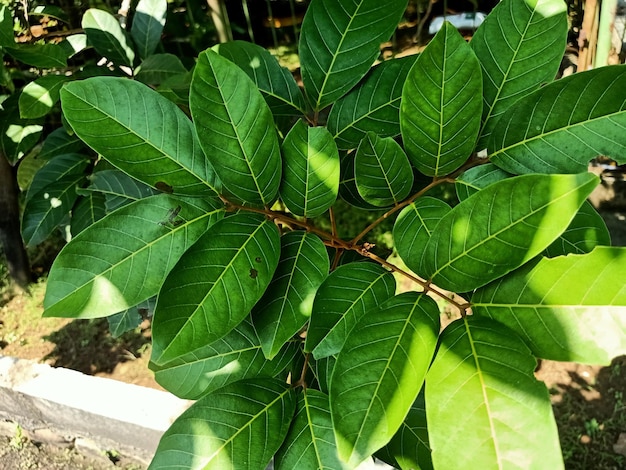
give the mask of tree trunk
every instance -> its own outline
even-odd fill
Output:
[[[20,229],[19,205],[18,198],[19,192],[14,171],[5,156],[0,154],[0,242],[6,258],[8,267],[9,273],[14,283],[20,287],[24,288],[28,285],[32,278],[27,255],[24,247]]]

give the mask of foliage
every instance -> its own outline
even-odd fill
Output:
[[[304,90],[261,48],[238,41],[201,52],[187,91],[190,120],[175,104],[187,109],[186,94],[160,93],[138,82],[118,77],[94,77],[63,84],[60,94],[67,132],[54,137],[69,142],[74,134],[109,163],[80,193],[103,196],[108,215],[79,232],[59,255],[50,273],[44,316],[110,317],[156,296],[151,365],[160,384],[179,396],[197,400],[164,435],[150,468],[264,468],[273,456],[276,468],[356,468],[375,455],[400,468],[563,468],[563,463],[547,388],[535,379],[536,357],[603,364],[626,351],[626,288],[616,280],[626,266],[625,249],[610,247],[606,227],[586,199],[599,181],[584,165],[600,151],[623,163],[626,67],[616,65],[552,82],[565,47],[567,20],[562,0],[503,0],[468,43],[447,23],[420,56],[371,66],[381,42],[391,34],[407,2],[313,0],[303,22],[300,43]],[[338,196],[361,209],[386,209],[382,216],[350,237],[338,237],[334,210]],[[366,239],[380,222],[394,218],[393,243],[406,269],[385,260]],[[121,66],[135,63],[128,37],[118,31],[107,36],[94,14],[92,25]],[[458,309],[459,318],[441,328],[439,303]],[[437,197],[444,186],[456,188],[455,202]],[[396,278],[413,282],[413,290],[397,289]]]

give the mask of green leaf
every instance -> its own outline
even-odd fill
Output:
[[[537,260],[478,290],[472,297],[472,310],[476,316],[490,317],[517,332],[537,357],[562,361],[571,361],[594,364],[609,364],[612,358],[626,353],[626,288],[623,283],[615,280],[622,279],[626,266],[626,249],[614,247],[598,247],[588,254]]]
[[[330,384],[330,406],[339,456],[345,462],[356,465],[388,443],[400,427],[415,400],[422,385],[436,347],[439,330],[439,309],[432,298],[413,292],[408,292],[392,298],[365,314],[354,327],[336,361]]]
[[[19,115],[18,98],[18,94],[13,94],[3,101],[0,110],[0,153],[5,156],[12,165],[16,163],[38,142],[43,130],[42,120],[38,119],[22,119]]]
[[[570,76],[552,83],[521,99],[502,116],[492,134],[489,143],[490,160],[498,166],[511,173],[577,173],[586,171],[590,160],[600,154],[626,164],[626,140],[623,135],[626,124],[626,100],[623,91],[626,86],[626,66],[621,66],[603,67]]]
[[[546,82],[551,82],[556,75],[564,53],[568,29],[566,9],[566,4],[560,0],[503,0],[491,12],[472,37],[470,44],[481,64],[483,79],[483,100],[482,123],[477,150],[486,149],[491,134],[498,125],[498,119],[514,102],[538,88]]]
[[[467,292],[490,282],[517,268],[543,251],[567,228],[583,202],[598,183],[598,177],[589,172],[576,175],[525,175],[507,179],[493,184],[464,200],[440,220],[427,244],[418,274],[430,279],[442,288],[456,292]]]
[[[141,311],[154,311],[155,296],[139,304],[124,311],[107,317],[110,332],[112,337],[118,338],[125,333],[138,327],[142,321]]]
[[[400,111],[400,123],[405,150],[414,166],[425,175],[436,176],[445,176],[457,169],[467,160],[474,149],[480,126],[482,78],[480,71],[480,65],[470,46],[450,23],[445,22],[442,28],[417,59],[409,73],[403,89]]]
[[[487,163],[479,166],[473,167],[465,171],[455,179],[455,187],[457,196],[460,201],[467,199],[471,195],[495,182],[505,179],[512,175],[499,168],[495,165],[491,163]]]
[[[280,197],[290,211],[297,215],[307,217],[316,217],[327,211],[335,202],[339,191],[340,163],[338,151],[328,130],[323,127],[309,127],[303,120],[298,120],[284,140],[282,145],[283,161],[283,177],[280,188]]]
[[[250,78],[236,65],[211,50],[207,50],[200,54],[193,76],[190,92],[190,109],[205,154],[214,167],[225,189],[237,199],[252,204],[270,205],[277,194],[281,176],[281,163],[278,138],[276,133],[270,109]]]
[[[385,207],[397,204],[409,195],[414,182],[411,165],[401,146],[390,137],[382,138],[372,132],[368,132],[356,151],[355,160],[355,182],[359,193],[366,202],[378,207]]]
[[[48,186],[65,177],[73,175],[83,175],[89,162],[87,158],[83,155],[75,153],[71,153],[57,156],[51,159],[47,162],[42,167],[35,175],[29,187],[25,198],[27,203],[35,194],[38,194]]]
[[[273,222],[257,214],[243,213],[225,218],[208,230],[179,261],[165,281],[160,292],[152,327],[153,335],[153,350],[152,361],[158,365],[164,364],[182,355],[218,340],[240,324],[262,296],[269,284],[278,264],[280,253],[280,240],[277,228]]]
[[[187,73],[187,70],[178,57],[172,54],[155,54],[147,57],[136,70],[135,78],[139,81],[146,84],[160,84],[166,81],[170,78]]]
[[[324,281],[317,291],[313,306],[313,311],[308,329],[304,351],[313,352],[314,358],[319,359],[339,353],[354,326],[366,312],[375,308],[394,295],[396,286],[395,279],[392,274],[378,264],[363,262],[354,262],[339,267],[332,272]]]
[[[181,356],[162,366],[150,364],[155,373],[155,378],[159,384],[172,393],[182,398],[191,399],[197,399],[230,383],[249,378],[275,376],[287,367],[299,351],[295,342],[286,346],[270,361],[264,357],[259,340],[250,319],[246,318],[224,337],[194,351]]]
[[[86,147],[75,134],[69,135],[65,128],[61,127],[49,133],[45,139],[37,158],[46,160],[58,155],[81,152]]]
[[[76,134],[88,145],[114,165],[131,176],[154,187],[178,194],[195,196],[213,194],[217,183],[213,169],[202,152],[193,125],[187,117],[177,106],[146,86],[136,81],[114,77],[95,77],[66,84],[61,91],[62,108],[65,116]]]
[[[64,51],[66,58],[70,58],[86,49],[88,45],[87,35],[82,33],[78,34],[73,34],[68,36],[57,45]]]
[[[166,21],[167,5],[167,0],[140,0],[137,4],[133,18],[131,29],[131,35],[138,49],[139,56],[144,59],[153,54],[161,39],[161,35]]]
[[[86,189],[104,194],[106,198],[106,206],[107,212],[111,212],[125,205],[137,200],[158,194],[158,192],[137,180],[118,170],[103,170],[93,173],[90,177],[91,185]]]
[[[79,199],[72,210],[71,229],[71,236],[75,237],[85,229],[104,217],[106,215],[105,200],[104,195],[97,193],[93,193]]]
[[[58,6],[52,5],[37,5],[36,7],[30,8],[28,12],[29,16],[42,17],[51,17],[67,23],[69,23],[70,19],[67,11],[62,8]]]
[[[27,84],[23,89],[19,99],[20,117],[28,119],[41,117],[50,112],[59,100],[61,87],[69,78],[63,75],[47,75]]]
[[[275,470],[289,470],[307,468],[346,470],[354,468],[339,460],[337,452],[330,411],[329,399],[327,395],[314,389],[306,388],[298,397],[296,408],[296,413],[288,433],[282,446],[278,451],[275,457]]]
[[[62,68],[67,67],[67,57],[63,48],[56,44],[22,44],[12,47],[6,47],[5,51],[11,55],[15,59],[25,64],[42,69]]]
[[[408,268],[415,272],[420,272],[420,264],[428,242],[440,220],[451,211],[450,206],[444,201],[424,195],[403,209],[394,223],[393,236],[395,247],[399,255]]]
[[[22,219],[22,236],[26,245],[32,247],[42,242],[49,237],[69,212],[77,198],[76,187],[84,178],[84,174],[69,174],[47,185],[29,199],[24,208]]]
[[[302,78],[307,96],[315,111],[319,111],[343,96],[364,77],[378,56],[380,44],[390,38],[406,8],[407,0],[392,0],[382,3],[378,0],[317,0],[309,5],[302,24],[299,48]]]
[[[13,29],[13,19],[11,11],[9,7],[4,4],[0,6],[0,47],[10,47],[15,46],[15,41]]]
[[[368,131],[372,131],[380,137],[397,137],[400,133],[400,119],[399,114],[402,91],[407,75],[418,56],[414,55],[407,57],[385,61],[371,69],[360,83],[346,95],[337,101],[332,107],[328,117],[327,126],[340,150],[349,150],[357,147]]]
[[[181,199],[164,194],[136,201],[110,214],[83,231],[66,246],[57,257],[50,271],[44,305],[44,316],[55,316],[77,318],[93,318],[107,316],[127,309],[155,295],[159,290],[166,276],[180,257],[223,213],[219,203],[211,199]]]
[[[90,8],[84,14],[82,18],[82,27],[87,35],[88,41],[98,53],[117,65],[132,66],[135,58],[135,54],[132,48],[132,42],[115,17],[106,11],[94,8]]]
[[[500,469],[507,468],[530,468],[563,469],[563,463],[557,430],[552,411],[549,394],[544,384],[533,377],[537,362],[520,338],[498,323],[470,317],[456,322],[444,330],[438,352],[426,378],[425,395],[429,437],[434,468]]]
[[[283,441],[294,413],[296,400],[295,391],[276,379],[260,379],[236,382],[200,399],[179,417],[163,435],[149,468],[153,470],[179,468],[194,470],[227,470],[231,469],[264,470]]]
[[[300,331],[310,317],[316,291],[329,272],[330,264],[326,248],[320,238],[313,234],[300,231],[294,231],[281,236],[280,259],[273,278],[267,290],[252,313],[252,320],[258,335],[266,358],[271,359],[278,353],[285,343]]]
[[[371,210],[379,210],[379,208],[370,204],[363,200],[359,193],[356,185],[354,153],[348,153],[340,156],[340,177],[339,194],[344,201],[351,205],[360,209]]]
[[[570,254],[583,254],[591,251],[597,246],[602,245],[611,246],[611,241],[610,234],[602,216],[596,211],[589,201],[585,201],[568,227],[545,251],[546,256],[553,257]]]
[[[190,86],[193,74],[191,71],[186,73],[170,77],[157,88],[157,91],[166,98],[184,109],[189,109],[189,100]]]
[[[281,67],[277,59],[264,48],[255,44],[243,41],[232,41],[214,46],[215,51],[237,65],[250,77],[264,97],[274,116],[295,116],[307,114],[307,106],[302,92],[298,86],[293,75],[288,69]]]

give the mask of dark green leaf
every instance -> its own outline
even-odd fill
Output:
[[[92,174],[90,178],[91,184],[87,189],[90,191],[96,191],[105,195],[107,212],[111,212],[122,206],[143,198],[158,194],[157,191],[118,170],[102,170]]]
[[[93,8],[89,8],[84,14],[82,18],[82,27],[87,35],[88,41],[98,53],[117,65],[132,66],[135,58],[135,54],[131,46],[132,42],[115,17],[106,11]]]
[[[62,68],[67,67],[66,54],[63,48],[56,44],[21,44],[18,46],[4,48],[13,58],[25,64],[44,69],[57,68]]]
[[[14,94],[3,101],[0,110],[0,152],[12,165],[18,162],[38,141],[41,135],[43,129],[41,119],[23,119],[19,117],[18,95]]]
[[[10,7],[4,4],[0,6],[0,47],[10,47],[15,46],[15,41],[13,29],[13,19]]]
[[[505,179],[512,175],[499,168],[495,165],[491,163],[487,163],[482,165],[470,168],[457,177],[455,181],[455,187],[457,196],[461,202],[466,199],[471,195],[495,182]]]
[[[52,110],[55,105],[59,100],[61,87],[69,78],[62,75],[47,75],[27,84],[23,89],[19,99],[20,117],[28,119],[42,117]]]
[[[58,155],[81,152],[80,151],[85,149],[85,145],[74,134],[70,135],[63,126],[49,133],[45,139],[42,147],[37,157],[41,159],[46,160]]]
[[[104,195],[97,193],[93,193],[79,199],[72,210],[71,229],[71,236],[74,237],[88,227],[92,225],[106,215],[105,200]]]
[[[133,18],[131,29],[131,35],[138,49],[139,56],[144,59],[153,54],[161,39],[161,34],[165,25],[167,9],[168,4],[167,0],[139,0]]]
[[[54,182],[71,175],[83,175],[89,162],[85,156],[77,153],[70,153],[57,156],[45,163],[35,175],[28,189],[26,196],[26,201],[29,201],[33,196],[41,191]]]
[[[178,57],[172,54],[154,54],[146,58],[137,69],[135,77],[140,82],[153,85],[162,83],[175,76],[186,74],[187,70]]]

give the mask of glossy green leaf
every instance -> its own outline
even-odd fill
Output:
[[[382,138],[372,132],[368,132],[356,151],[355,157],[355,182],[359,193],[366,202],[378,207],[385,207],[397,204],[409,195],[413,185],[413,172],[409,161],[401,146],[390,137]]]
[[[424,295],[413,292],[408,292],[392,298],[365,314],[354,327],[336,361],[330,383],[330,407],[339,457],[345,462],[356,465],[388,443],[401,426],[415,400],[422,385],[436,347],[439,330],[439,310],[434,300]]]
[[[598,177],[589,172],[576,175],[525,175],[507,179],[493,184],[464,200],[441,219],[426,246],[419,273],[445,289],[457,292],[467,292],[490,282],[517,268],[543,251],[567,228],[583,202],[598,183]]]
[[[298,86],[293,75],[288,69],[281,67],[277,59],[266,49],[258,45],[243,41],[232,41],[215,46],[214,50],[237,65],[250,77],[264,97],[274,116],[290,116],[307,114],[307,106],[302,92]]]
[[[596,211],[589,201],[585,201],[566,230],[545,250],[545,255],[549,257],[571,254],[582,254],[590,252],[597,246],[601,245],[610,246],[611,242],[610,234],[602,216]]]
[[[626,140],[624,130],[626,126],[626,98],[623,91],[626,86],[626,66],[603,67],[570,76],[545,86],[520,100],[501,116],[497,127],[493,130],[489,144],[490,161],[511,173],[577,173],[586,171],[590,160],[596,156],[603,155],[614,159],[620,163],[626,163]]]
[[[278,470],[288,470],[310,468],[322,469],[345,470],[355,468],[339,460],[336,447],[330,411],[329,399],[327,395],[314,389],[308,388],[298,395],[298,399],[296,407],[296,413],[288,433],[282,446],[278,451],[275,457],[274,468]]]
[[[495,182],[505,179],[512,176],[492,163],[489,163],[473,167],[465,171],[455,179],[455,187],[457,196],[461,202],[473,194]]]
[[[34,195],[39,193],[48,186],[65,177],[72,175],[83,176],[89,162],[87,158],[83,155],[75,153],[70,153],[57,156],[51,159],[35,174],[26,194],[27,203]]]
[[[490,317],[508,326],[519,334],[537,357],[562,361],[571,361],[595,364],[609,364],[612,358],[626,353],[626,288],[620,280],[626,268],[626,249],[614,247],[597,247],[591,253],[538,260],[511,273],[505,277],[478,290],[472,297],[472,308],[475,315]]]
[[[444,330],[438,352],[426,378],[426,408],[434,468],[501,469],[510,468],[527,469],[532,468],[563,469],[562,455],[548,392],[545,385],[534,377],[536,361],[523,341],[504,326],[484,319],[467,318],[456,322]]]
[[[119,170],[104,170],[93,173],[90,177],[91,184],[87,189],[90,191],[95,191],[104,194],[106,198],[106,206],[107,212],[111,212],[125,205],[137,200],[157,194],[159,193],[150,187],[131,177]]]
[[[467,160],[474,149],[480,126],[482,78],[478,60],[465,40],[450,23],[445,22],[442,28],[417,59],[409,73],[403,89],[400,111],[400,123],[405,150],[414,166],[425,175],[436,176],[445,176],[457,169]]]
[[[17,60],[25,64],[42,69],[62,68],[67,67],[66,53],[62,47],[56,44],[20,44],[19,46],[11,47],[6,47],[4,50]]]
[[[186,74],[187,70],[178,57],[172,54],[154,54],[147,57],[136,70],[135,78],[142,83],[154,85],[162,83],[175,76]]]
[[[236,382],[202,398],[176,419],[162,437],[150,466],[150,470],[181,468],[192,470],[264,470],[283,441],[294,413],[296,401],[295,391],[276,379],[260,379]]]
[[[407,57],[385,61],[371,69],[360,83],[346,95],[337,101],[332,107],[328,117],[327,126],[340,150],[348,150],[356,148],[368,131],[374,132],[380,137],[397,137],[400,133],[400,119],[399,114],[402,91],[407,75],[417,56],[413,55]]]
[[[70,174],[60,178],[44,187],[30,198],[24,207],[21,226],[22,230],[22,237],[27,246],[34,246],[42,242],[51,235],[71,209],[78,196],[75,188],[85,179],[83,174]]]
[[[403,470],[433,470],[428,433],[426,411],[424,396],[424,389],[422,389],[417,398],[411,407],[408,414],[399,429],[388,444],[375,455],[378,456],[385,461]]]
[[[107,316],[127,309],[155,295],[159,290],[166,276],[183,253],[213,224],[224,214],[219,202],[211,199],[180,199],[165,194],[136,201],[110,214],[83,231],[66,246],[57,257],[50,271],[44,305],[44,316],[55,316],[77,318],[91,318]]]
[[[82,27],[87,35],[88,41],[98,53],[117,65],[132,66],[135,58],[135,54],[131,44],[132,42],[126,33],[121,27],[119,21],[111,14],[101,9],[90,8],[84,14],[82,18]]]
[[[161,39],[161,35],[165,24],[168,3],[167,0],[139,0],[136,7],[132,21],[131,32],[132,37],[137,47],[139,56],[144,59],[154,53]]]
[[[85,145],[76,135],[72,134],[70,135],[65,128],[61,127],[49,133],[43,143],[42,147],[37,156],[40,159],[47,160],[55,156],[70,153],[77,153],[85,149]]]
[[[190,109],[205,154],[214,167],[225,189],[235,198],[247,203],[267,205],[272,203],[277,194],[281,176],[281,163],[278,138],[275,131],[271,111],[250,78],[236,65],[210,50],[200,54],[193,76],[190,92]]]
[[[416,273],[420,274],[420,264],[426,248],[427,243],[439,222],[451,209],[447,203],[439,199],[427,196],[423,196],[403,209],[400,213],[395,222],[393,230],[393,236],[395,247],[399,255],[409,269]]]
[[[62,108],[66,118],[77,135],[88,145],[114,165],[135,178],[159,189],[181,195],[212,195],[217,182],[213,169],[202,152],[192,123],[178,107],[148,87],[136,81],[113,77],[96,77],[70,83],[61,90]]]
[[[222,338],[187,354],[181,356],[162,366],[150,365],[155,373],[155,378],[158,383],[170,392],[182,398],[191,399],[197,399],[230,383],[245,379],[259,377],[272,377],[285,369],[298,352],[296,343],[287,345],[270,361],[264,357],[258,337],[250,320],[245,318],[239,325]]]
[[[85,229],[104,217],[106,214],[105,199],[104,195],[97,193],[92,193],[84,197],[79,198],[72,210],[71,229],[71,236],[74,237],[76,236]]]
[[[318,290],[315,298],[304,350],[308,352],[313,352],[314,357],[318,359],[337,354],[341,350],[353,327],[366,312],[375,308],[394,295],[396,286],[395,279],[391,273],[376,263],[353,262],[339,267],[332,272],[324,281]]]
[[[261,343],[265,357],[272,359],[291,338],[298,333],[310,318],[315,294],[320,285],[328,275],[330,264],[325,245],[317,235],[299,231],[294,231],[281,236],[280,259],[271,283],[252,313],[252,319]]]
[[[0,5],[0,47],[8,47],[15,46],[15,41],[13,29],[13,19],[11,11],[8,5]]]
[[[324,213],[336,200],[338,193],[340,174],[340,163],[338,151],[330,133],[323,127],[310,127],[303,121],[299,119],[287,135],[282,143],[283,163],[283,177],[280,188],[280,197],[290,211],[297,215],[307,217],[315,217]]]
[[[354,153],[340,155],[340,175],[339,194],[343,200],[351,205],[360,209],[373,210],[378,210],[381,209],[363,200],[359,193],[356,185],[355,170]]]
[[[153,335],[153,350],[152,361],[159,366],[182,355],[218,340],[240,324],[262,296],[270,282],[278,264],[280,253],[280,240],[278,230],[274,223],[257,214],[243,213],[225,218],[213,226],[184,254],[168,276],[160,291],[152,327]]]
[[[487,147],[491,134],[498,125],[498,119],[517,100],[537,89],[542,85],[553,80],[556,75],[564,53],[568,27],[567,23],[566,4],[560,0],[503,0],[492,11],[474,34],[470,44],[480,62],[483,76],[483,105],[481,130],[477,149],[481,150]]]
[[[309,5],[301,29],[299,49],[302,78],[307,96],[314,109],[318,112],[345,94],[364,77],[378,56],[380,44],[390,38],[406,8],[407,0],[392,0],[382,3],[378,0],[317,0]],[[367,29],[367,35],[362,33]]]
[[[63,75],[46,75],[35,80],[27,84],[23,89],[19,99],[20,116],[25,119],[42,117],[52,110],[55,105],[59,100],[61,86],[69,79]]]
[[[328,394],[330,380],[336,360],[335,356],[330,356],[318,359],[311,359],[309,356],[309,361],[311,369],[315,377],[317,386],[322,393]]]

